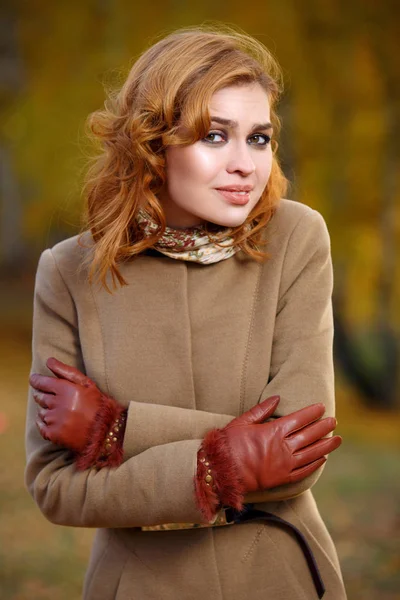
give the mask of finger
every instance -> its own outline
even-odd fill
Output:
[[[239,417],[238,417],[231,422],[231,424],[240,425],[244,425],[260,423],[272,415],[278,405],[280,400],[280,396],[273,396],[268,398],[256,405]]]
[[[50,440],[47,427],[42,421],[39,417],[38,417],[35,422],[36,425],[39,432],[43,439],[48,440]]]
[[[49,412],[48,410],[44,408],[40,408],[38,411],[38,416],[41,421],[42,422],[46,425],[50,425],[51,424],[49,420]]]
[[[326,417],[328,418],[321,419],[299,430],[285,439],[294,452],[316,442],[330,433],[335,429],[337,422],[334,417]]]
[[[38,390],[46,392],[55,394],[58,390],[58,380],[54,377],[46,376],[38,374],[32,374],[29,378],[29,382],[32,387]]]
[[[289,435],[322,417],[325,411],[325,407],[323,403],[316,403],[289,414],[280,418],[279,426],[281,427],[285,436]]]
[[[55,396],[52,394],[47,394],[43,392],[37,391],[35,390],[33,393],[33,397],[36,403],[44,409],[45,409],[53,407],[54,403]]]
[[[47,367],[56,375],[69,381],[80,385],[84,385],[88,382],[89,378],[77,369],[60,361],[53,357],[50,357],[46,362]]]
[[[290,483],[298,482],[310,475],[314,472],[325,463],[327,459],[323,457],[306,466],[294,470],[290,475]]]
[[[296,469],[297,468],[307,465],[325,456],[339,447],[342,442],[342,438],[339,436],[334,436],[332,437],[323,439],[297,452],[293,456],[293,463]]]

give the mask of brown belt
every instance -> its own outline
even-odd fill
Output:
[[[230,508],[226,508],[220,512],[215,522],[211,524],[194,524],[190,523],[172,524],[165,524],[153,526],[141,527],[142,531],[154,531],[167,530],[190,529],[231,525],[243,523],[258,520],[264,520],[284,527],[290,530],[294,535],[301,548],[306,561],[319,599],[323,598],[325,591],[325,587],[316,562],[315,558],[307,540],[301,531],[291,523],[271,513],[254,508],[254,504],[246,504],[243,511],[239,512]]]

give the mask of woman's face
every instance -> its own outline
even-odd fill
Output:
[[[272,163],[270,109],[267,93],[258,83],[246,85],[225,87],[216,92],[211,98],[210,105],[211,126],[207,136],[191,145],[182,147],[174,146],[166,148],[166,183],[159,196],[165,212],[167,225],[174,228],[196,227],[207,221],[227,227],[233,227],[241,225],[257,203],[269,179]]]

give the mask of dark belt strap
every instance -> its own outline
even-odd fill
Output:
[[[271,513],[253,508],[253,504],[246,504],[243,511],[239,512],[231,508],[225,509],[227,522],[238,524],[255,520],[264,520],[276,523],[289,529],[293,532],[301,548],[309,568],[310,573],[319,598],[320,600],[324,595],[325,591],[325,587],[314,556],[312,551],[305,537],[300,530],[291,523]]]

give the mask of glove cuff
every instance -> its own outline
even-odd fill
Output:
[[[85,470],[89,468],[116,467],[122,463],[123,459],[123,442],[126,424],[126,420],[127,410],[110,397],[102,394],[101,399],[101,404],[94,421],[88,436],[88,441],[82,452],[78,454],[75,462],[77,470]]]
[[[222,506],[229,506],[240,511],[243,507],[244,493],[245,489],[240,477],[238,468],[229,445],[224,429],[214,429],[207,433],[198,452],[197,470],[194,483],[197,506],[207,520],[211,521]]]

